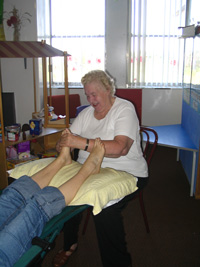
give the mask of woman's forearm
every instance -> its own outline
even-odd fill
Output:
[[[123,156],[127,154],[133,142],[133,140],[125,136],[117,136],[112,140],[102,140],[105,146],[105,157],[113,158],[117,158],[121,156]],[[67,146],[71,148],[72,149],[77,148],[75,149],[85,150],[89,152],[91,152],[94,145],[94,139],[89,139],[79,136],[71,134],[70,135],[62,136],[58,143],[57,144],[56,148],[59,152],[63,146]]]
[[[127,154],[133,142],[132,140],[128,138],[128,139],[121,137],[123,138],[116,138],[113,140],[102,140],[103,144],[104,142],[105,149],[105,153],[104,157],[115,158],[119,158],[117,157],[123,156]],[[87,151],[90,152],[91,152],[92,149],[94,144],[94,139],[89,139],[89,143]],[[86,138],[85,141],[85,145],[87,141],[87,139]]]

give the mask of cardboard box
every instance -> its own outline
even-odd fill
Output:
[[[17,151],[19,160],[20,159],[25,158],[29,158],[30,156],[30,141],[26,141],[26,142],[19,143],[17,146]]]
[[[30,131],[30,135],[34,136],[36,135],[40,135],[42,132],[42,119],[32,119],[30,120],[29,121]]]

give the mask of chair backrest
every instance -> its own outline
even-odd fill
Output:
[[[76,108],[76,118],[80,112],[84,109],[90,105],[82,105],[77,107]]]
[[[149,166],[151,160],[155,151],[157,144],[158,140],[158,136],[157,132],[154,129],[147,127],[140,126],[140,131],[142,135],[142,141],[146,142],[145,143],[145,146],[143,148],[143,154],[147,162],[148,166]]]
[[[66,115],[65,108],[65,95],[54,95],[52,96],[51,97],[51,104],[54,108],[54,111],[56,115]],[[69,97],[69,117],[71,118],[75,118],[76,116],[76,108],[80,106],[81,104],[80,99],[80,95],[78,94],[70,94]],[[50,105],[50,97],[48,97],[48,102]]]

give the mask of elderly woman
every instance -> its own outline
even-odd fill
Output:
[[[108,74],[100,70],[88,72],[81,80],[84,87],[85,94],[90,105],[81,112],[74,121],[70,128],[72,134],[67,135],[61,138],[57,145],[58,152],[64,146],[72,148],[76,148],[80,149],[77,162],[84,163],[89,153],[93,148],[96,137],[100,137],[105,147],[105,156],[102,163],[102,167],[110,167],[119,170],[125,171],[133,175],[138,178],[137,186],[139,190],[145,186],[147,182],[148,172],[148,168],[141,149],[139,129],[140,131],[139,123],[134,106],[129,101],[115,97],[115,88],[113,80]],[[102,261],[104,267],[131,266],[131,255],[127,252],[125,236],[121,212],[127,203],[133,196],[132,194],[124,198],[109,202],[104,208],[101,213],[93,217],[95,225]],[[69,257],[77,248],[77,238],[78,224],[80,220],[76,217],[77,223],[70,221],[64,229],[65,237],[65,243],[64,250],[59,252],[54,259],[54,267],[62,266],[66,262]]]
[[[91,175],[99,172],[105,149],[100,139],[96,139],[94,148],[86,161],[75,176],[60,186],[59,188],[48,186],[49,183],[54,176],[60,169],[66,165],[71,164],[71,157],[69,148],[63,148],[58,158],[56,159],[46,167],[31,177],[23,176],[7,187],[0,196],[0,266],[13,266],[16,262],[31,246],[32,239],[36,236],[40,236],[47,221],[61,212],[64,207],[70,203],[85,180]]]

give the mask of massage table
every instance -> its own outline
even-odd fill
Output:
[[[14,267],[39,266],[48,251],[49,252],[54,247],[55,239],[59,234],[63,228],[64,224],[74,216],[92,206],[92,211],[94,215],[98,214],[110,200],[118,199],[132,193],[137,190],[137,179],[131,175],[125,172],[116,170],[109,168],[101,168],[100,174],[94,174],[87,179],[81,187],[75,197],[69,205],[70,206],[65,207],[61,213],[54,217],[46,224],[40,237],[37,237],[32,240],[32,247],[15,263]],[[31,176],[38,171],[56,159],[54,158],[45,158],[43,159],[33,161],[13,169],[10,175],[12,178],[17,179],[23,175]],[[58,186],[75,175],[82,165],[77,162],[73,161],[72,164],[63,167],[54,177],[49,185],[58,187]]]
[[[32,240],[32,247],[15,263],[14,267],[36,266],[39,267],[42,262],[46,254],[54,248],[55,244],[55,240],[56,238],[60,233],[63,228],[64,224],[74,216],[79,213],[82,212],[90,206],[87,205],[82,205],[78,206],[67,206],[67,207],[63,209],[62,213],[61,213],[54,217],[46,224],[40,237],[37,237]]]

